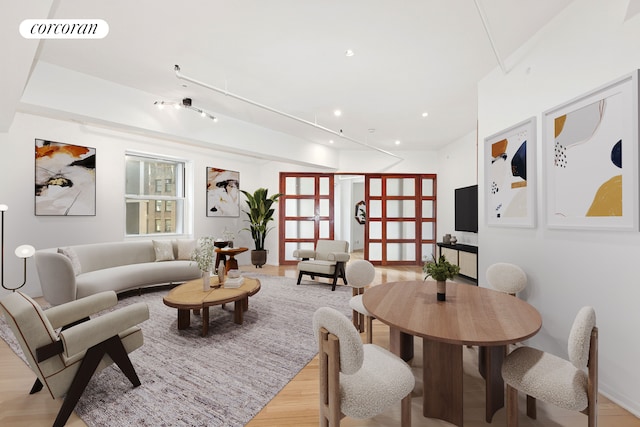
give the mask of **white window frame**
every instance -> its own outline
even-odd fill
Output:
[[[140,152],[125,151],[125,177],[124,208],[123,212],[125,219],[124,233],[126,238],[168,236],[191,236],[193,228],[193,198],[194,194],[193,183],[193,168],[192,161],[186,159],[164,155]],[[154,162],[162,162],[180,164],[182,165],[182,174],[177,173],[172,184],[177,190],[182,188],[183,195],[176,194],[176,196],[158,195],[128,194],[126,186],[126,172],[127,174],[126,162],[129,157]],[[164,201],[165,207],[167,201],[172,201],[172,208],[170,212],[176,211],[176,223],[173,232],[127,233],[126,218],[127,203],[135,200],[144,201],[152,201],[155,212],[155,201]],[[163,187],[163,191],[165,188],[165,181],[162,179]],[[182,213],[179,208],[182,203]]]

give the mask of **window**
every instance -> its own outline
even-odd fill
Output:
[[[161,233],[172,233],[181,234],[186,232],[185,217],[187,202],[186,198],[185,179],[186,162],[168,158],[146,156],[140,155],[126,154],[126,178],[125,203],[126,209],[126,235],[131,236],[151,235]]]

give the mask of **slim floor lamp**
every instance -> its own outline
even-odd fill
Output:
[[[1,220],[1,238],[0,242],[2,251],[1,256],[1,264],[0,277],[2,288],[16,292],[15,291],[25,285],[27,276],[27,259],[35,254],[35,248],[30,245],[22,245],[16,248],[15,253],[16,256],[24,259],[24,270],[23,277],[24,275],[23,283],[17,287],[13,288],[5,286],[4,275],[5,268],[4,267],[4,256],[5,252],[4,239],[4,223],[5,213],[8,209],[7,204],[0,204]]]

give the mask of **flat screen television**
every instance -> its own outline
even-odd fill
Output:
[[[478,185],[455,189],[455,230],[457,231],[478,232]]]

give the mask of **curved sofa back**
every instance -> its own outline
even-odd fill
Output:
[[[82,273],[86,273],[94,271],[124,265],[151,262],[155,262],[155,254],[152,241],[133,241],[129,242],[115,242],[80,245],[71,246],[77,255],[82,267]]]

